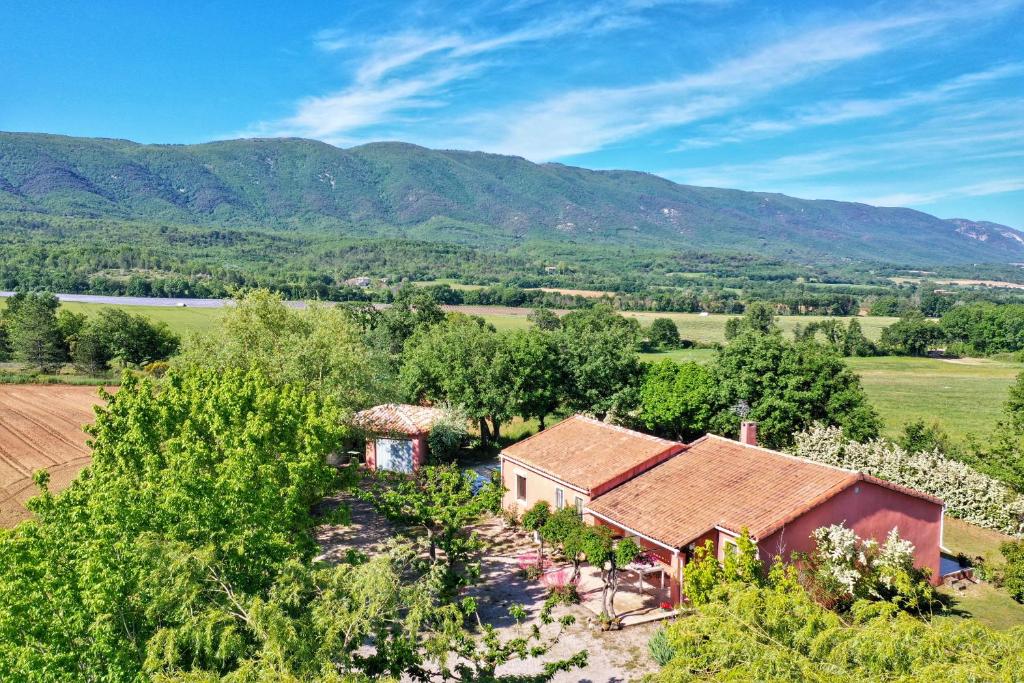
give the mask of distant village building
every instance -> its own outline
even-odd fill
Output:
[[[436,408],[404,404],[384,404],[359,412],[354,416],[353,423],[366,433],[366,466],[372,470],[383,470],[407,473],[412,473],[428,462],[428,437],[435,424],[443,418],[443,411]]]
[[[356,287],[365,288],[371,286],[371,278],[367,277],[356,277],[345,280],[345,284],[349,286]]]

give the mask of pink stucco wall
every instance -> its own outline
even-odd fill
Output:
[[[590,501],[590,496],[585,493],[527,469],[513,460],[501,458],[501,480],[505,490],[502,502],[502,508],[517,515],[521,515],[538,502],[542,500],[548,502],[553,511],[556,507],[556,489],[562,488],[564,494],[564,504],[569,507],[573,506],[576,497],[582,498],[583,505],[587,505]],[[516,475],[522,475],[526,477],[526,498],[523,502],[517,498],[516,481]]]
[[[382,438],[407,439],[412,441],[413,455],[413,466],[415,471],[426,464],[428,451],[427,438],[426,434],[418,436],[393,436],[370,436],[366,438],[365,453],[366,467],[371,470],[376,470],[376,438]]]
[[[932,584],[941,584],[940,565],[940,550],[943,509],[940,504],[898,492],[876,484],[862,481],[797,518],[758,543],[762,560],[769,564],[777,554],[789,561],[793,552],[811,552],[815,546],[810,534],[819,527],[842,523],[852,529],[862,538],[873,538],[882,543],[893,527],[897,528],[901,538],[911,541],[915,545],[916,566],[930,569]]]

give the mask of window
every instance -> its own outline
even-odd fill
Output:
[[[576,496],[574,502],[575,507],[577,514],[582,515],[583,511],[583,498]]]
[[[517,499],[521,501],[526,501],[526,477],[522,475],[516,475],[517,495]]]
[[[556,488],[555,493],[555,502],[556,510],[561,510],[564,506],[564,492],[561,488]]]

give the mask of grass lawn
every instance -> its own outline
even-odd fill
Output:
[[[155,321],[166,322],[172,330],[183,336],[193,332],[202,334],[211,330],[218,324],[224,314],[224,308],[166,307],[162,306],[119,306],[130,314],[141,314]],[[61,304],[62,308],[75,312],[93,315],[103,308],[111,306],[102,304],[66,302]]]
[[[1001,629],[1024,625],[1024,606],[1016,602],[1003,590],[987,583],[978,583],[961,592],[943,586],[942,592],[953,597],[954,608],[990,627]],[[962,553],[970,557],[981,556],[990,561],[999,562],[1003,560],[998,546],[1011,537],[955,519],[946,517],[944,524],[944,545],[954,553]]]
[[[982,439],[989,435],[1000,417],[1010,386],[1023,366],[1020,362],[991,359],[964,359],[953,361],[924,358],[895,357],[849,358],[848,363],[861,377],[864,388],[871,402],[883,417],[885,434],[891,436],[899,434],[906,423],[920,418],[929,424],[937,422],[955,439],[962,440],[970,433]]]

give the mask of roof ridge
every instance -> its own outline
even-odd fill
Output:
[[[678,444],[685,445],[681,442],[663,438],[623,426],[610,423],[591,417],[582,414],[578,414],[573,416],[599,426],[642,437],[656,442],[674,445]]]
[[[744,442],[719,435],[709,433],[697,441],[705,438],[710,437],[749,449],[761,452],[765,454],[784,458],[820,467],[844,472],[850,474],[858,475],[863,474],[857,470],[819,462],[796,455],[758,445],[744,443]]]
[[[585,417],[579,414],[574,414],[561,421],[535,433],[524,439],[515,442],[506,447],[501,449],[500,453],[504,453],[507,448],[524,444],[542,435],[548,434],[552,431],[578,418],[582,419]]]

